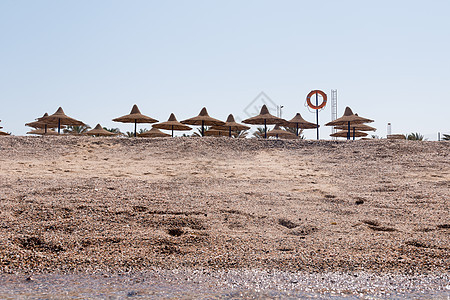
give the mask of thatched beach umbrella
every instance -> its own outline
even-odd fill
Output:
[[[220,126],[225,124],[225,122],[219,120],[211,117],[209,116],[207,111],[205,107],[203,107],[199,115],[195,117],[181,121],[181,123],[191,125],[201,126],[201,133],[203,137],[204,135],[204,126]]]
[[[210,128],[212,129],[207,130],[204,134],[207,136],[229,136],[228,131],[218,129],[214,129]]]
[[[140,137],[147,137],[151,138],[160,137],[169,137],[172,135],[164,133],[159,130],[160,129],[155,128],[151,128],[150,130],[145,132],[138,135]]]
[[[231,114],[230,114],[227,119],[224,125],[220,126],[214,126],[210,129],[220,130],[227,129],[228,131],[228,136],[231,137],[232,135],[232,131],[237,131],[248,130],[251,128],[250,127],[240,124],[236,122],[233,115]]]
[[[28,132],[26,134],[43,135],[57,135],[59,134],[55,131],[50,129],[48,130],[47,130],[40,128],[39,129],[35,129]]]
[[[264,138],[267,138],[267,125],[285,124],[287,121],[283,119],[276,117],[271,114],[270,113],[266,105],[263,105],[261,109],[260,114],[254,117],[252,117],[242,121],[243,123],[255,125],[264,125]]]
[[[296,128],[296,136],[298,136],[298,133],[299,129],[315,129],[319,126],[317,124],[309,122],[303,119],[300,113],[297,113],[294,117],[294,118],[288,121],[287,122],[286,127],[295,128]]]
[[[134,135],[136,138],[137,134],[137,123],[156,123],[159,121],[157,120],[142,114],[141,113],[138,108],[136,104],[132,107],[130,114],[117,118],[116,118],[112,120],[116,122],[129,123],[133,123],[135,124]]]
[[[4,136],[9,135],[11,134],[1,131],[0,132],[0,136],[3,135]]]
[[[349,132],[347,130],[343,130],[332,134],[330,134],[330,136],[335,137],[348,137]],[[353,138],[358,137],[364,137],[368,135],[367,133],[359,131],[353,131],[352,136],[353,134]]]
[[[298,137],[296,135],[292,133],[287,131],[280,128],[279,124],[277,124],[273,129],[267,132],[267,136],[271,137],[282,138],[287,138],[294,139]]]
[[[118,134],[105,130],[100,124],[97,124],[95,128],[84,133],[83,133],[84,135],[97,136],[113,136]]]
[[[376,131],[376,128],[363,124],[352,124],[354,125],[350,125],[350,130],[353,131],[353,130],[360,131]],[[343,130],[348,130],[348,126],[335,126],[334,128],[336,129]]]
[[[345,111],[343,116],[333,121],[326,124],[326,126],[338,126],[347,125],[347,139],[350,139],[350,134],[351,128],[350,130],[351,125],[358,124],[369,123],[373,122],[373,120],[361,117],[355,114],[353,114],[352,110],[348,107],[346,107]]]
[[[40,118],[37,120],[44,123],[45,124],[51,125],[57,123],[58,133],[59,134],[60,133],[61,125],[80,126],[86,125],[82,122],[77,120],[70,117],[66,115],[61,107],[59,107],[57,111],[54,114]]]
[[[47,123],[40,121],[33,121],[35,122],[26,123],[25,126],[31,127],[37,129],[43,129],[44,133],[47,132],[47,129],[54,128],[58,128],[58,123],[56,120],[53,124],[51,123]],[[38,118],[38,120],[43,118],[48,117],[48,113],[46,113],[40,118]],[[64,128],[65,128],[64,124],[59,127]]]
[[[152,125],[153,128],[169,130],[173,131],[171,135],[173,138],[174,130],[181,131],[188,131],[192,129],[192,128],[188,126],[183,124],[178,121],[173,113],[172,112],[168,120],[168,121]]]

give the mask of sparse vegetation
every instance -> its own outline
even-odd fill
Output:
[[[415,132],[417,133],[412,133],[408,134],[405,136],[407,140],[421,141],[424,140],[424,136],[422,134]]]
[[[92,128],[88,125],[82,125],[80,126],[67,126],[64,130],[63,128],[63,133],[70,134],[82,134]]]
[[[257,127],[255,132],[253,133],[253,137],[260,138],[264,138],[264,127]]]

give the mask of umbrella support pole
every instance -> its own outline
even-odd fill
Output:
[[[58,134],[60,134],[61,120],[62,119],[58,119]]]
[[[135,126],[134,133],[134,137],[137,137],[137,120],[135,120]]]
[[[317,132],[317,140],[319,140],[319,109],[316,109],[316,116]],[[318,106],[318,94],[316,91],[316,106]]]
[[[229,126],[229,136],[231,139],[231,126]]]
[[[172,126],[172,138],[174,135],[174,126],[172,124],[171,128]]]
[[[266,119],[264,119],[264,138],[267,139],[267,130]]]
[[[353,140],[355,140],[355,127],[353,127]]]
[[[299,129],[298,124],[299,123],[296,123],[296,134],[297,138],[299,133],[298,132]]]
[[[347,140],[350,140],[350,121],[348,121],[347,137]]]
[[[201,132],[202,137],[204,137],[204,122],[202,119],[202,123]]]

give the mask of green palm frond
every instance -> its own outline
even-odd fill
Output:
[[[406,139],[409,140],[420,141],[424,140],[424,136],[422,134],[415,132],[417,133],[411,133],[406,136]]]
[[[258,130],[253,133],[253,137],[260,138],[264,138],[264,127],[257,127],[256,129]]]
[[[63,129],[63,133],[70,134],[80,134],[84,133],[90,129],[92,128],[88,125],[82,125],[80,126],[67,126],[67,127]]]

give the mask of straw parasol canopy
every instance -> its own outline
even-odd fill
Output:
[[[303,119],[300,113],[297,113],[291,120],[287,121],[287,122],[286,126],[292,128],[296,128],[296,134],[298,137],[298,133],[299,129],[315,129],[321,126],[314,123],[309,122]]]
[[[100,124],[97,124],[95,128],[84,133],[84,135],[97,136],[113,136],[118,134],[111,132],[104,129],[103,128]]]
[[[356,124],[370,123],[374,121],[373,120],[361,117],[356,114],[353,114],[352,110],[348,107],[346,107],[345,111],[343,116],[337,119],[326,124],[324,125],[329,126],[338,126],[347,125],[347,132],[348,134],[347,139],[350,139],[350,130],[351,132],[350,126]]]
[[[150,130],[145,132],[138,135],[140,137],[147,137],[151,138],[160,137],[170,137],[170,134],[167,134],[160,131],[159,129],[155,128],[152,127]]]
[[[28,132],[27,133],[27,134],[42,135],[58,135],[58,133],[56,131],[52,130],[46,130],[42,128],[38,128],[40,129],[35,129]]]
[[[251,128],[249,127],[244,125],[236,122],[233,115],[231,114],[230,114],[227,119],[224,125],[220,126],[214,126],[210,129],[222,130],[227,129],[228,133],[228,136],[231,137],[232,135],[232,131],[237,131],[248,130]]]
[[[1,131],[0,132],[0,136],[3,135],[4,136],[9,135],[11,134]]]
[[[329,135],[331,136],[334,137],[348,137],[349,132],[346,130],[342,130],[335,133]],[[367,133],[359,131],[354,131],[353,133],[352,131],[353,138],[358,137],[364,137],[368,135]]]
[[[267,136],[271,137],[282,138],[289,138],[294,139],[298,137],[296,135],[292,133],[287,131],[280,128],[279,124],[277,124],[273,129],[267,132]]]
[[[263,105],[261,109],[260,114],[254,117],[252,117],[242,121],[243,123],[255,125],[264,125],[264,130],[265,136],[263,137],[267,138],[267,125],[285,124],[287,121],[281,118],[276,117],[271,114],[270,113],[266,105]]]
[[[350,127],[351,131],[355,130],[360,131],[376,131],[376,128],[363,124],[351,124]],[[348,126],[335,126],[334,128],[336,129],[343,130],[348,130]]]
[[[229,135],[228,131],[217,129],[212,129],[212,128],[208,130],[204,133],[207,136],[227,136]]]
[[[172,131],[172,138],[174,130],[181,131],[188,131],[192,129],[192,128],[188,126],[183,124],[178,121],[173,113],[172,112],[168,120],[168,121],[156,124],[155,123],[152,127],[154,128],[170,130]]]
[[[35,122],[26,123],[25,126],[31,127],[37,129],[44,129],[44,133],[48,131],[46,130],[49,128],[58,128],[58,122],[56,121],[53,123],[47,123],[40,121],[33,121]],[[43,118],[48,117],[48,113],[46,113],[40,118],[38,118],[38,120]],[[65,128],[64,124],[59,127],[61,128]]]
[[[204,136],[204,126],[220,126],[225,124],[225,122],[219,120],[211,117],[209,116],[207,111],[205,107],[203,107],[198,116],[188,119],[181,121],[181,123],[190,125],[194,125],[201,126],[202,136]]]
[[[117,118],[113,119],[114,122],[130,123],[134,123],[135,125],[134,135],[136,138],[137,134],[137,123],[156,123],[159,121],[157,120],[142,114],[141,113],[136,104],[132,107],[130,114]]]
[[[58,130],[58,134],[60,133],[61,125],[65,125],[78,126],[86,125],[84,123],[78,120],[72,118],[66,115],[61,107],[59,107],[57,111],[54,114],[43,117],[38,119],[38,121],[42,122],[45,124],[51,125],[56,123],[57,125]]]

